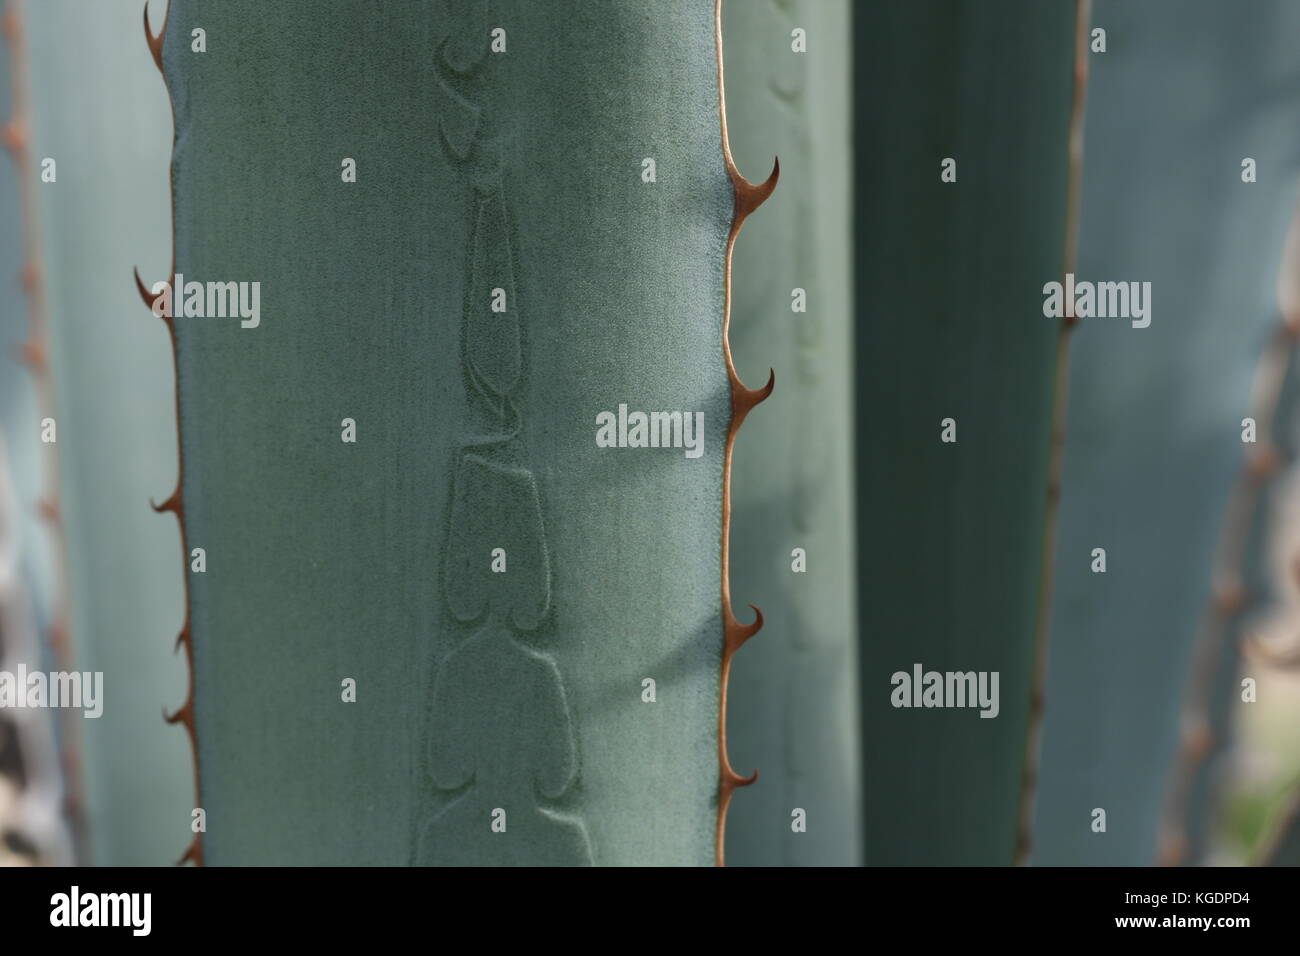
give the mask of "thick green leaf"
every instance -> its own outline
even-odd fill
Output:
[[[52,666],[47,637],[57,598],[48,528],[39,518],[39,502],[45,497],[49,448],[40,441],[41,421],[46,415],[32,372],[18,362],[24,345],[31,340],[30,302],[23,280],[30,257],[31,230],[24,211],[24,192],[37,188],[10,149],[0,149],[0,670],[15,678],[21,668],[42,672]],[[74,848],[62,809],[64,786],[54,710],[6,709],[0,713],[0,863],[33,861],[48,865],[72,863]],[[0,130],[19,129],[23,107],[16,78],[21,67],[13,37],[0,37]]]
[[[261,323],[177,317],[184,505],[190,547],[206,547],[208,572],[190,578],[205,852],[210,863],[711,863],[719,776],[721,472],[731,404],[722,350],[723,255],[734,203],[720,143],[713,3],[551,3],[443,4],[328,2],[306,7],[246,1],[172,5],[163,54],[178,129],[173,163],[177,269],[188,280],[261,282]],[[596,415],[628,409],[704,413],[703,456],[690,459],[681,448],[597,448]],[[488,53],[489,29],[507,30],[507,53]],[[496,547],[507,550],[507,573],[488,570]],[[492,289],[505,289],[507,312],[489,312]],[[207,53],[191,52],[192,29],[205,29]],[[356,679],[356,703],[341,702],[341,683]],[[343,419],[355,420],[356,443],[341,442]],[[656,183],[641,180],[645,157],[656,159]],[[342,181],[343,159],[356,160],[356,183]],[[656,680],[656,702],[642,702],[644,678]],[[493,832],[494,809],[506,810],[507,832]]]
[[[1041,864],[1145,865],[1155,862],[1162,810],[1168,799],[1194,648],[1210,608],[1213,571],[1231,491],[1243,464],[1242,426],[1261,352],[1277,327],[1276,276],[1300,163],[1300,143],[1293,134],[1300,111],[1300,80],[1290,39],[1300,28],[1300,8],[1285,2],[1252,4],[1249,15],[1213,2],[1101,3],[1095,5],[1092,24],[1107,30],[1107,52],[1090,54],[1078,277],[1082,280],[1151,282],[1151,325],[1140,329],[1121,319],[1084,318],[1074,333],[1063,492],[1034,857]],[[1258,183],[1243,183],[1242,162],[1247,156],[1257,163]],[[1107,572],[1091,572],[1093,548],[1106,548]],[[1106,832],[1092,830],[1095,808],[1106,810]],[[1235,685],[1236,666],[1229,660],[1219,670]]]
[[[856,121],[858,538],[867,863],[876,864],[1008,864],[1016,850],[1047,508],[1049,441],[1059,322],[1043,316],[1043,284],[1060,278],[1065,251],[1068,162],[1075,28],[1073,3],[1007,2],[919,2],[857,5],[854,9]],[[916,664],[925,671],[998,673],[997,715],[984,720],[979,707],[894,707],[894,674],[911,675]],[[941,160],[955,158],[957,181],[941,182]],[[955,420],[956,443],[941,442],[943,419]]]
[[[141,37],[139,4],[122,0],[104,4],[75,0],[46,0],[27,4],[27,34],[32,48],[33,155],[55,159],[57,179],[37,186],[58,416],[64,531],[68,542],[76,667],[102,673],[105,698],[102,717],[80,721],[91,860],[100,865],[162,865],[176,860],[184,849],[193,801],[193,775],[185,736],[161,718],[184,701],[186,679],[184,659],[173,652],[175,633],[183,619],[181,551],[174,519],[153,513],[148,502],[165,498],[177,468],[173,384],[165,326],[142,310],[130,274],[137,263],[147,272],[166,270],[171,232],[165,183],[170,117],[166,94]]]

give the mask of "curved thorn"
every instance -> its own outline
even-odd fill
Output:
[[[179,516],[179,499],[180,493],[178,488],[161,504],[156,504],[152,498],[150,498],[150,506],[155,512],[160,513],[171,511]]]
[[[143,13],[143,21],[147,44],[150,50],[153,59],[159,71],[163,73],[162,52],[162,38],[153,34],[149,18],[148,0],[146,0]]]
[[[153,293],[148,290],[143,282],[138,271],[138,267],[133,269],[137,289],[142,301],[152,314],[154,314],[166,323],[170,324],[172,320],[170,315],[165,314],[159,315],[154,311],[154,307],[158,299],[162,293]]]
[[[1215,739],[1215,735],[1206,720],[1198,720],[1183,728],[1180,734],[1184,748],[1201,758],[1213,749]]]
[[[1244,586],[1236,580],[1223,583],[1214,590],[1213,603],[1216,610],[1223,616],[1231,616],[1244,609],[1248,602],[1249,596]]]
[[[1269,651],[1259,653],[1268,666],[1278,670],[1289,671],[1300,668],[1300,650],[1293,650],[1289,653]]]
[[[51,625],[49,633],[51,644],[57,646],[65,645],[68,639],[68,629],[65,621],[59,621]]]
[[[773,392],[775,381],[774,369],[770,369],[768,382],[760,389],[750,389],[740,384],[737,398],[747,411],[768,398]]]
[[[12,5],[6,5],[4,12],[0,16],[0,34],[10,43],[14,42],[18,35],[19,26],[17,8]]]
[[[188,701],[183,705],[169,716],[163,707],[163,719],[167,724],[188,723],[183,717],[187,712],[190,705]]]
[[[184,854],[180,857],[176,864],[178,866],[182,865],[189,861],[199,865],[201,864],[201,853],[198,835],[192,840]]]
[[[23,130],[15,118],[7,124],[0,128],[0,143],[16,158],[22,151],[25,145],[25,138]]]
[[[182,630],[179,634],[174,644],[173,653],[177,653],[179,651],[185,646],[188,636],[188,630]]]
[[[1159,839],[1158,859],[1161,866],[1181,866],[1187,857],[1187,841],[1183,836],[1168,834]]]
[[[133,272],[136,285],[142,300],[146,306],[152,311],[155,300],[154,295],[146,289],[137,267],[133,267]]]
[[[32,295],[38,288],[40,284],[41,276],[39,266],[33,261],[28,261],[24,265],[21,271],[21,276],[20,280],[25,291],[28,295]]]
[[[763,614],[759,608],[752,604],[748,606],[755,612],[756,618],[750,625],[741,625],[732,614],[733,628],[729,629],[728,642],[733,651],[738,648],[760,631],[764,623]]]
[[[1282,455],[1276,446],[1267,440],[1258,447],[1254,454],[1247,460],[1247,473],[1250,478],[1257,480],[1263,480],[1274,474],[1282,466]]]
[[[729,759],[727,759],[723,771],[723,786],[725,791],[729,794],[732,789],[751,785],[758,779],[759,773],[757,768],[752,775],[748,777],[743,777],[734,770],[730,763]]]
[[[18,349],[18,360],[23,364],[34,370],[40,370],[45,368],[46,362],[45,350],[41,343],[34,341],[29,341],[22,344]]]
[[[1258,633],[1251,633],[1242,638],[1242,644],[1245,651],[1250,656],[1259,658],[1268,665],[1282,669],[1289,669],[1300,665],[1300,642],[1293,647],[1278,648],[1263,640]]]
[[[742,219],[758,208],[775,190],[780,175],[779,156],[774,161],[773,171],[762,184],[755,184],[736,173],[735,182],[736,205],[735,214],[737,220]]]

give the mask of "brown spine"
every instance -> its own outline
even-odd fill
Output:
[[[1286,374],[1300,337],[1300,316],[1287,315],[1266,346],[1256,370],[1249,413],[1256,421],[1261,440],[1258,449],[1248,453],[1237,479],[1220,533],[1212,595],[1204,614],[1197,639],[1183,711],[1179,745],[1171,774],[1161,827],[1157,864],[1175,866],[1188,864],[1187,805],[1198,771],[1217,743],[1208,712],[1223,647],[1232,625],[1250,602],[1241,574],[1250,542],[1251,523],[1269,480],[1280,470],[1283,461],[1273,439],[1273,425]],[[1246,651],[1260,653],[1263,646],[1248,636],[1244,642]]]
[[[189,544],[183,502],[184,457],[181,432],[179,362],[174,317],[166,315],[161,317],[169,333],[177,378],[175,404],[177,425],[178,475],[175,491],[161,504],[150,503],[155,511],[173,513],[179,523],[185,586],[185,616],[174,648],[184,650],[187,665],[188,687],[185,703],[172,714],[163,714],[166,723],[183,725],[190,741],[194,772],[195,803],[201,805],[200,772],[194,710],[195,689],[192,633],[190,614]],[[170,13],[170,3],[160,31],[155,37],[151,29],[147,1],[144,10],[144,30],[150,53],[165,82],[166,78],[162,57],[163,42]],[[178,865],[190,861],[199,866],[203,865],[202,832],[196,832],[190,844],[178,861]],[[137,269],[135,276],[137,288],[146,306],[153,310],[155,298],[146,288]],[[172,235],[173,255],[169,279],[175,295],[175,206],[173,197],[172,210]],[[173,105],[173,151],[175,144],[175,113]]]
[[[762,389],[748,389],[740,380],[734,367],[729,340],[733,249],[738,234],[747,216],[760,206],[774,191],[779,177],[779,160],[775,162],[772,173],[763,184],[753,184],[741,176],[733,161],[727,129],[722,45],[721,0],[715,0],[715,32],[722,147],[727,171],[734,188],[734,212],[725,250],[723,348],[731,395],[731,419],[726,439],[723,464],[721,553],[721,591],[723,622],[723,642],[719,728],[720,783],[716,843],[716,864],[724,866],[724,839],[726,815],[734,788],[751,784],[757,779],[758,772],[745,779],[735,772],[728,757],[726,739],[727,690],[732,656],[743,644],[761,629],[763,622],[762,612],[752,605],[756,618],[752,624],[742,626],[733,613],[729,585],[730,479],[733,447],[737,432],[750,410],[769,396],[773,390],[775,375],[771,369],[767,384]]]
[[[1030,699],[1026,753],[1022,776],[1017,840],[1013,858],[1015,865],[1027,865],[1032,848],[1033,819],[1040,761],[1040,739],[1046,697],[1047,659],[1055,565],[1055,550],[1064,456],[1066,412],[1068,401],[1070,333],[1079,320],[1073,313],[1073,303],[1069,303],[1057,340],[1055,380],[1039,597],[1036,615],[1033,684]],[[1076,261],[1083,151],[1083,133],[1088,73],[1088,28],[1090,20],[1090,0],[1076,0],[1075,51],[1072,100],[1068,136],[1068,163],[1066,230],[1062,273],[1072,272]]]
[[[20,0],[10,0],[4,11],[2,31],[12,50],[12,78],[13,116],[0,133],[0,141],[13,157],[20,183],[25,260],[21,281],[29,301],[29,337],[21,348],[19,359],[29,367],[36,384],[40,407],[57,420],[54,382],[49,361],[49,333],[46,288],[40,263],[41,247],[33,185],[34,171],[31,152],[32,107],[30,97],[28,52],[23,32]],[[44,481],[47,489],[37,508],[48,526],[55,552],[56,602],[47,637],[57,669],[68,673],[76,670],[71,642],[68,567],[69,556],[63,523],[59,485],[60,466],[56,440],[47,451]],[[64,812],[71,832],[76,858],[83,866],[89,861],[84,818],[80,725],[73,710],[62,711],[60,758],[64,788]]]

